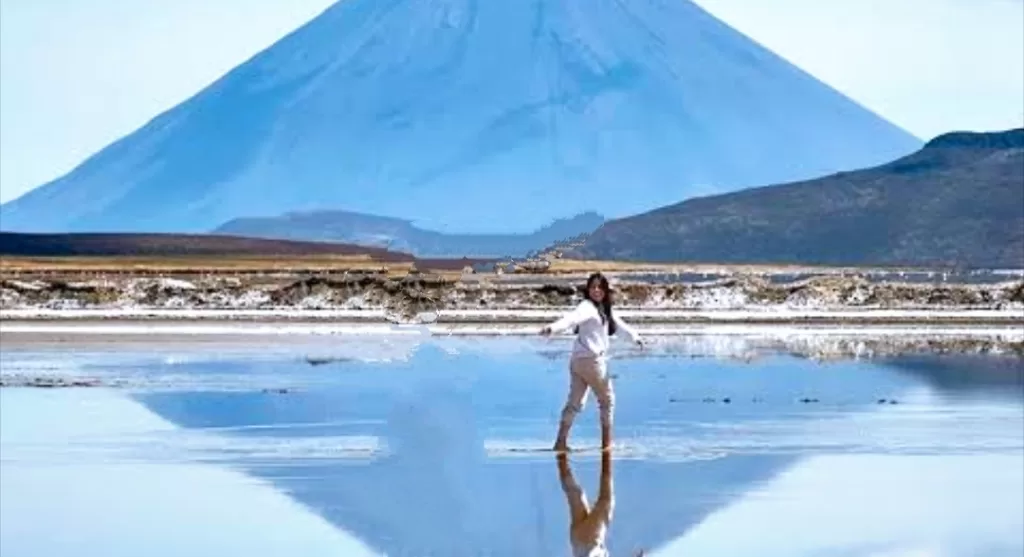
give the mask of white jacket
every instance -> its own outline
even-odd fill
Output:
[[[597,306],[589,300],[583,300],[576,308],[558,320],[548,326],[552,333],[558,333],[578,327],[577,339],[573,346],[572,357],[595,357],[603,360],[607,355],[610,341],[607,324],[602,322]],[[633,342],[640,342],[641,338],[635,330],[620,319],[613,310],[612,315],[618,331],[624,334]]]

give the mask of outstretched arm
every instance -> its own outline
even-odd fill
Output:
[[[628,337],[631,342],[639,344],[643,344],[643,339],[635,329],[620,318],[617,314],[613,312],[612,317],[616,325],[618,331],[620,331]]]
[[[547,334],[556,333],[570,329],[583,323],[589,316],[589,302],[584,301],[573,310],[555,322],[550,324],[543,328],[542,333]]]

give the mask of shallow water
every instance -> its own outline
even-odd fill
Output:
[[[565,391],[567,342],[514,339],[413,339],[378,337],[258,346],[131,344],[96,347],[6,347],[0,358],[3,373],[86,375],[124,384],[118,389],[0,389],[0,545],[4,556],[123,555],[440,555],[539,556],[568,554],[569,508],[549,446]],[[615,359],[617,445],[611,465],[614,508],[607,541],[613,555],[657,555],[816,556],[1020,556],[1024,550],[1024,373],[1016,357],[923,355],[823,363],[779,352],[751,359],[706,356],[690,343]],[[592,504],[598,496],[597,408],[590,400],[574,429],[573,444],[585,450],[569,458],[570,471]]]

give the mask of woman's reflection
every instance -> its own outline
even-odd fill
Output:
[[[557,455],[560,484],[567,500],[570,513],[570,521],[569,538],[573,557],[608,557],[608,552],[605,541],[615,507],[611,452],[603,452],[601,458],[600,485],[597,499],[592,507],[588,506],[586,496],[583,490],[574,478],[567,455],[563,453]],[[636,557],[641,557],[644,551],[640,551]]]

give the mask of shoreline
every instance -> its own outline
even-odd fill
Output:
[[[0,309],[0,330],[12,323],[186,323],[315,323],[342,326],[436,325],[441,326],[487,326],[506,327],[544,325],[572,310],[573,306],[560,307],[484,310],[458,309],[427,311],[403,318],[385,310],[375,309],[307,309],[285,308],[257,309],[179,309],[157,308],[91,309]],[[638,325],[704,325],[727,324],[758,325],[897,325],[1024,326],[1024,308],[913,308],[903,309],[881,308],[826,308],[770,307],[730,309],[656,309],[623,307],[615,310],[623,319]]]
[[[495,277],[487,280],[455,279],[426,275],[398,278],[364,274],[337,277],[299,276],[257,279],[240,277],[158,278],[105,276],[39,280],[0,280],[0,319],[76,318],[82,316],[125,318],[239,317],[301,317],[400,322],[415,322],[418,315],[440,311],[442,319],[483,321],[545,319],[571,308],[583,300],[580,285],[545,276]],[[875,282],[863,276],[819,276],[802,278],[740,275],[690,282],[679,277],[660,276],[615,281],[616,305],[624,315],[647,321],[709,319],[749,319],[752,314],[774,320],[779,316],[819,318],[822,311],[860,318],[859,312],[881,317],[896,315],[947,315],[960,311],[962,317],[1004,320],[1016,313],[1024,323],[1024,279],[979,283],[959,282],[923,283],[894,280]]]
[[[312,366],[361,362],[372,363],[408,361],[421,349],[432,347],[450,355],[477,352],[540,351],[548,357],[564,357],[571,348],[572,334],[566,333],[545,337],[539,336],[540,322],[397,324],[368,321],[221,319],[52,319],[38,320],[0,320],[0,343],[3,347],[0,388],[78,388],[183,389],[174,376],[129,379],[101,370],[88,373],[38,367],[33,362],[39,353],[78,354],[124,353],[130,357],[154,357],[167,366],[197,358],[248,358],[304,362]],[[969,365],[996,366],[1002,375],[1018,373],[1024,358],[1024,328],[1018,322],[996,323],[907,322],[902,324],[875,324],[860,322],[805,323],[781,321],[758,323],[719,320],[715,322],[640,323],[635,327],[647,341],[642,349],[618,338],[613,359],[680,357],[685,358],[710,358],[749,363],[765,358],[784,356],[812,359],[821,363],[854,360],[876,360],[882,362],[901,357],[985,358]],[[289,392],[302,386],[271,381],[239,388]]]
[[[442,277],[430,275],[392,277],[369,273],[355,273],[332,277],[287,274],[275,277],[219,276],[115,276],[101,274],[89,276],[56,276],[0,280],[0,336],[7,346],[19,339],[49,337],[55,338],[176,337],[185,339],[220,338],[415,336],[529,336],[572,309],[582,300],[579,285],[554,276],[536,275]],[[790,276],[783,268],[761,275],[704,276],[694,282],[683,276],[661,275],[615,280],[617,314],[647,336],[730,335],[870,336],[933,335],[1014,336],[1024,332],[1024,280],[1000,275],[997,282],[917,282],[898,275],[880,281],[857,275]]]
[[[373,365],[412,361],[420,350],[439,350],[451,356],[456,354],[533,352],[561,360],[571,349],[572,335],[539,336],[536,327],[413,326],[237,323],[204,324],[172,323],[22,323],[0,329],[4,365],[0,367],[0,389],[35,388],[107,388],[137,390],[223,389],[285,394],[308,387],[285,376],[231,386],[182,383],[175,366],[193,361],[228,359],[286,362],[307,366],[339,365],[357,362]],[[707,358],[749,365],[760,360],[787,357],[813,360],[822,365],[852,361],[874,361],[883,366],[902,358],[941,366],[959,362],[990,378],[1006,381],[1020,376],[1024,353],[1024,329],[1019,327],[951,326],[801,326],[716,324],[667,327],[639,327],[647,341],[642,349],[619,339],[611,359],[619,361],[652,358]],[[153,376],[129,376],[118,370],[38,365],[37,358],[43,355],[84,355],[93,359],[102,354],[121,354],[130,359],[155,362],[164,371]]]
[[[201,319],[91,319],[82,317],[75,319],[0,319],[0,338],[12,341],[20,337],[105,337],[116,336],[200,338],[205,336],[222,338],[233,337],[242,338],[408,336],[442,337],[446,336],[479,337],[505,336],[518,337],[538,336],[539,329],[547,320],[510,321],[506,320],[420,323],[389,323],[384,321],[307,319]],[[716,319],[702,320],[669,320],[654,322],[633,321],[638,332],[645,337],[720,336],[888,337],[940,338],[953,336],[998,337],[1024,342],[1024,330],[1021,319],[986,320],[940,319],[921,320],[845,319],[817,320],[780,318],[773,320]],[[551,338],[569,338],[572,334],[562,333]]]

